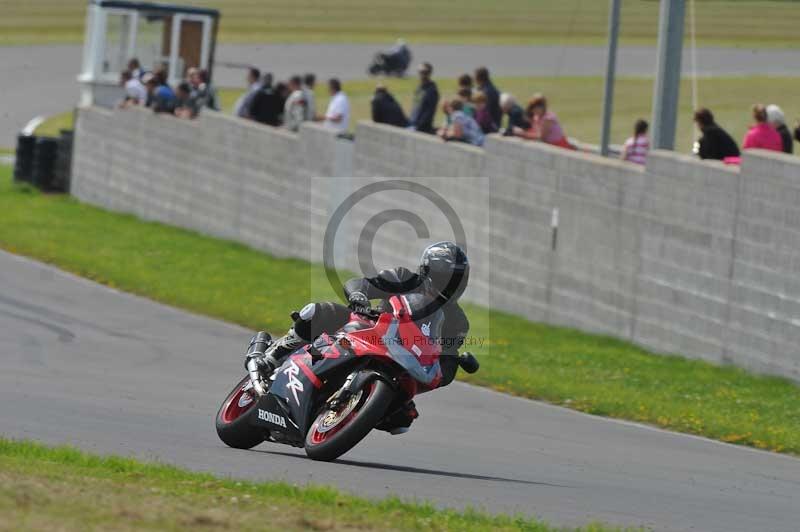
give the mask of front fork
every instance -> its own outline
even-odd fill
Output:
[[[252,384],[253,388],[260,398],[268,391],[267,377],[263,371],[268,367],[264,358],[266,350],[272,343],[272,338],[268,333],[261,331],[252,338],[246,354],[245,368]]]

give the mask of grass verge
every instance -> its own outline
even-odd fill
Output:
[[[790,125],[800,116],[800,105],[795,97],[796,88],[800,83],[798,78],[735,77],[698,79],[699,104],[711,107],[718,122],[740,143],[752,121],[750,109],[753,103],[778,103],[782,108]],[[510,92],[523,102],[536,91],[548,95],[551,107],[557,112],[568,134],[585,142],[598,143],[599,139],[603,84],[603,79],[599,77],[505,77],[495,80],[501,90]],[[634,122],[639,118],[650,119],[653,80],[641,78],[619,78],[616,85],[616,101],[612,126],[612,142],[621,144],[631,135]],[[677,151],[689,152],[698,134],[692,122],[691,95],[690,81],[685,80],[681,88],[676,139]],[[370,103],[377,80],[355,80],[344,82],[344,88],[351,101],[352,111],[352,128],[360,120],[370,120]],[[383,80],[406,110],[410,109],[416,80],[387,79]],[[72,110],[51,117],[36,130],[38,135],[58,135],[59,129],[72,127]],[[237,89],[220,89],[220,95],[223,111],[230,113],[241,91]],[[452,97],[456,90],[456,79],[438,79],[438,83],[442,98]],[[323,112],[328,100],[322,79],[317,90],[319,112]],[[439,111],[437,120],[444,118]]]
[[[184,4],[219,8],[222,13],[219,36],[222,42],[254,43],[263,42],[345,42],[390,43],[400,36],[414,43],[546,44],[553,45],[577,44],[604,45],[607,37],[609,3],[595,0],[505,0],[499,10],[496,3],[486,0],[466,0],[456,3],[446,0],[340,0],[334,4],[312,0],[299,0],[289,3],[278,0],[184,0]],[[696,3],[696,23],[698,44],[708,46],[792,47],[796,45],[797,5],[792,1],[744,0],[703,0]],[[86,4],[85,0],[38,0],[34,1],[0,0],[0,44],[35,44],[69,42],[82,42]],[[655,45],[659,10],[658,3],[651,0],[624,0],[621,11],[620,37],[623,44]]]
[[[540,399],[590,413],[628,419],[735,443],[800,455],[800,387],[784,379],[753,375],[733,367],[723,367],[673,356],[657,356],[623,341],[535,323],[503,313],[467,306],[474,337],[489,339],[486,345],[474,351],[482,360],[482,370],[475,375],[464,377],[467,381],[530,398]],[[323,273],[316,267],[298,260],[277,259],[237,244],[99,209],[65,196],[47,195],[11,183],[9,167],[0,166],[0,247],[48,262],[96,281],[163,302],[258,329],[283,332],[288,325],[288,312],[305,304],[311,297],[330,296],[321,292]]]
[[[69,447],[48,447],[34,443],[0,439],[0,530],[108,530],[111,522],[114,530],[311,530],[523,530],[533,532],[547,532],[560,530],[532,519],[522,517],[492,516],[473,510],[462,511],[438,510],[429,505],[406,503],[394,498],[372,501],[344,494],[334,489],[322,487],[300,487],[278,482],[253,482],[229,480],[160,464],[144,463],[130,458],[94,456]],[[597,524],[578,529],[587,532],[604,532],[618,529]]]

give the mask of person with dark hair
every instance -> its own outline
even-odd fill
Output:
[[[471,94],[473,90],[474,86],[472,77],[467,73],[460,75],[458,81],[459,95],[463,91],[469,92],[471,99]]]
[[[500,100],[501,108],[504,114],[508,116],[507,126],[503,132],[504,136],[510,136],[514,135],[514,129],[522,130],[526,130],[530,128],[530,124],[525,117],[525,113],[512,94],[508,93],[501,93]]]
[[[740,157],[740,152],[738,146],[731,136],[717,124],[711,111],[706,108],[700,108],[694,114],[694,121],[702,134],[698,142],[698,156],[702,159],[722,160],[728,157]]]
[[[458,99],[462,102],[463,106],[463,110],[465,113],[473,118],[476,118],[476,106],[473,100],[473,93],[470,89],[465,87],[460,89],[457,94]]]
[[[302,88],[302,80],[299,74],[291,77],[288,83],[289,94],[285,101],[283,115],[283,125],[291,131],[298,131],[301,122],[305,121],[307,115],[306,108],[305,94]]]
[[[247,73],[246,78],[247,88],[245,92],[240,96],[235,105],[234,110],[234,115],[243,118],[251,118],[249,114],[250,104],[256,93],[261,88],[259,83],[261,75],[260,70],[255,67],[249,67]]]
[[[119,103],[119,107],[126,107],[134,105],[144,105],[147,100],[147,89],[138,77],[134,77],[130,70],[126,70],[121,73],[120,82],[124,89],[125,93],[125,97],[123,101]]]
[[[767,119],[768,123],[778,132],[782,140],[782,151],[785,153],[793,153],[793,142],[792,135],[785,122],[785,117],[783,111],[778,105],[771,104],[766,107]]]
[[[547,100],[543,94],[537,94],[532,97],[527,106],[525,113],[530,123],[530,128],[526,130],[519,128],[514,128],[514,134],[524,138],[541,141],[546,143],[568,149],[576,149],[569,141],[555,113],[547,110]]]
[[[323,125],[340,133],[347,132],[349,128],[350,112],[350,108],[349,101],[346,95],[342,90],[341,82],[336,78],[331,78],[328,83],[329,91],[331,97],[324,118]]]
[[[780,134],[767,121],[767,116],[766,107],[762,104],[757,104],[752,107],[752,114],[755,122],[748,131],[744,138],[742,148],[745,149],[757,148],[775,151],[783,151],[783,143]]]
[[[408,121],[400,105],[397,101],[384,85],[377,85],[373,98],[371,102],[371,115],[373,122],[391,125],[398,127],[408,127]]]
[[[281,115],[283,111],[283,100],[280,95],[277,87],[273,87],[273,75],[270,73],[265,73],[262,77],[260,90],[255,94],[251,102],[249,112],[252,119],[260,123],[278,127],[281,123]]]
[[[196,99],[192,96],[192,90],[191,85],[185,81],[179,84],[176,91],[176,98],[175,115],[181,118],[186,118],[191,119],[196,117],[199,112],[199,106]]]
[[[437,86],[432,80],[433,67],[430,63],[424,62],[418,68],[420,82],[414,94],[414,102],[409,122],[411,127],[417,131],[432,134],[436,132],[433,125],[437,106],[439,101],[439,94]]]
[[[206,107],[218,111],[217,99],[215,90],[208,81],[208,73],[206,70],[193,67],[187,70],[187,76],[192,92],[192,96],[196,102],[199,108]]]
[[[620,155],[621,160],[643,165],[646,164],[646,158],[650,148],[650,142],[647,134],[649,126],[646,120],[640,119],[635,122],[634,129],[634,135],[626,140]]]
[[[303,76],[302,87],[306,104],[306,120],[313,120],[317,119],[315,97],[314,89],[316,81],[316,76],[312,73],[308,73]]]
[[[488,69],[485,67],[481,67],[475,70],[475,80],[478,90],[486,94],[488,111],[494,124],[499,125],[502,120],[502,112],[499,101],[500,94],[498,90],[491,81]]]
[[[154,113],[166,113],[173,114],[176,103],[176,96],[174,92],[165,82],[163,74],[159,73],[146,73],[142,78],[148,93],[147,106],[153,109]]]
[[[133,78],[141,80],[144,73],[143,69],[141,67],[140,61],[135,56],[128,61],[127,68],[127,72],[128,70]]]

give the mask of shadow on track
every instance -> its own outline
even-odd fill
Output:
[[[333,463],[356,467],[421,474],[464,479],[514,483],[529,485],[536,485],[554,487],[571,487],[566,485],[499,477],[430,469],[407,466],[350,460],[344,459],[336,459]],[[306,456],[287,452],[258,449],[255,452],[277,455],[295,458],[303,460],[309,460]]]

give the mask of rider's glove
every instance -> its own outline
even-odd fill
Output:
[[[362,311],[366,310],[370,308],[370,304],[369,300],[366,295],[361,292],[352,292],[348,297],[349,306],[352,310],[357,311]]]

